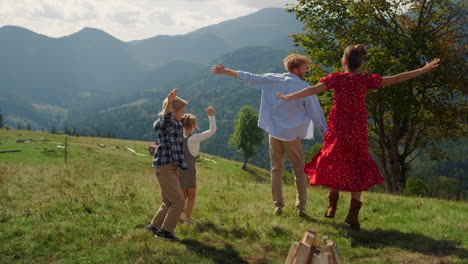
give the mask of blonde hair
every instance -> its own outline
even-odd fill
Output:
[[[293,70],[294,69],[301,66],[302,64],[306,64],[306,66],[309,66],[311,62],[311,60],[305,56],[304,55],[296,54],[289,54],[284,60],[284,66],[287,70],[288,72],[292,72]]]
[[[181,122],[184,129],[189,129],[193,127],[196,127],[197,123],[196,120],[196,116],[192,114],[188,113],[187,113],[183,115],[181,119]]]
[[[367,53],[366,47],[361,44],[356,44],[358,45],[352,45],[348,46],[345,48],[343,57],[347,60],[347,65],[349,69],[349,70],[354,71],[362,66],[364,62],[365,56]]]
[[[173,111],[177,111],[181,109],[183,107],[189,103],[185,100],[177,96],[176,96],[172,104],[172,107]],[[165,113],[165,109],[168,103],[168,98],[164,99],[162,106],[162,110],[161,110],[160,114],[164,114]]]

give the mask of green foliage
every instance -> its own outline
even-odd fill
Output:
[[[0,111],[0,128],[3,128],[4,125],[3,120],[3,115]]]
[[[367,100],[371,149],[379,158],[386,180],[387,191],[394,193],[401,192],[404,187],[410,162],[422,151],[438,152],[437,145],[443,139],[455,139],[467,135],[465,124],[467,120],[466,101],[463,92],[465,85],[464,81],[467,65],[464,54],[466,34],[464,25],[467,8],[466,1],[445,0],[437,1],[380,0],[376,1],[354,1],[340,0],[326,1],[316,0],[312,1],[301,0],[289,9],[305,24],[305,32],[292,34],[297,46],[305,50],[316,63],[312,68],[311,75],[307,80],[315,82],[328,73],[328,70],[339,71],[341,67],[341,56],[346,46],[360,43],[366,45],[370,52],[370,58],[367,64],[367,72],[391,75],[406,71],[417,69],[432,58],[439,57],[442,61],[438,69],[431,74],[390,87],[385,87],[369,94]],[[321,99],[325,109],[329,110],[332,104],[331,92],[326,92]]]
[[[243,153],[244,161],[244,167],[246,166],[247,160],[255,155],[255,146],[262,145],[265,134],[262,129],[258,128],[258,114],[253,110],[251,106],[247,105],[241,108],[236,120],[235,121],[234,132],[229,140],[229,146],[237,148],[239,152]]]
[[[323,144],[321,143],[315,143],[306,153],[304,156],[305,162],[307,162],[311,160],[320,150]]]
[[[411,178],[411,177],[407,179],[405,189],[405,195],[410,196],[426,196],[427,192],[427,187],[425,183],[420,179],[416,178]]]

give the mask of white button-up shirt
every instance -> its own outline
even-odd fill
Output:
[[[298,137],[302,139],[309,139],[313,138],[314,132],[314,124],[323,135],[326,131],[326,121],[318,99],[316,95],[305,97],[297,100],[289,101],[283,100],[276,97],[276,93],[289,94],[310,86],[309,84],[294,74],[290,73],[276,74],[278,73],[269,73],[260,75],[242,71],[237,71],[238,79],[245,81],[247,85],[253,88],[260,88],[262,91],[258,126],[277,139],[288,141],[296,139]]]

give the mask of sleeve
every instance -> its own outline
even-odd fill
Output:
[[[155,130],[155,131],[162,130],[160,131],[165,130],[169,127],[170,127],[173,117],[173,112],[171,112],[165,114],[156,121],[154,122],[153,126]]]
[[[238,79],[243,81],[247,83],[247,85],[253,88],[258,88],[262,89],[264,88],[271,87],[270,84],[274,82],[280,81],[284,79],[280,76],[276,76],[273,74],[254,74],[247,72],[241,71],[237,71]]]
[[[326,131],[326,120],[324,114],[317,96],[315,95],[304,98],[304,107],[307,114],[322,135],[324,135]]]
[[[191,141],[196,141],[200,142],[205,140],[212,136],[216,131],[217,130],[215,116],[210,116],[209,119],[210,126],[209,130],[204,131],[204,132],[192,135],[189,139]]]
[[[320,79],[320,83],[324,83],[327,87],[327,90],[331,89],[335,89],[339,85],[340,77],[339,73],[337,72],[329,75]]]
[[[379,89],[382,83],[382,76],[378,74],[369,74],[368,77],[368,89]]]

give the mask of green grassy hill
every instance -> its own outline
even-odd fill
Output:
[[[202,153],[197,165],[198,175],[198,196],[193,218],[195,224],[191,226],[179,225],[174,232],[183,240],[179,242],[167,242],[153,237],[145,228],[160,205],[159,187],[151,166],[151,157],[146,154],[146,142],[98,138],[68,137],[67,165],[65,165],[64,150],[56,146],[64,144],[65,136],[36,132],[0,129],[0,151],[17,150],[22,152],[0,153],[0,263],[283,263],[292,242],[299,240],[308,227],[315,227],[321,235],[326,235],[337,244],[345,263],[466,263],[468,256],[468,203],[443,200],[401,197],[377,193],[364,193],[361,213],[362,231],[350,231],[343,222],[347,212],[349,195],[343,192],[335,220],[322,217],[327,201],[327,191],[319,187],[310,189],[307,208],[310,218],[299,218],[293,205],[296,188],[292,185],[284,185],[287,204],[283,216],[274,216],[267,171],[251,167],[251,173],[240,169],[242,164]],[[18,139],[31,139],[32,141],[17,143]],[[132,149],[143,155],[134,154],[128,148]]]

